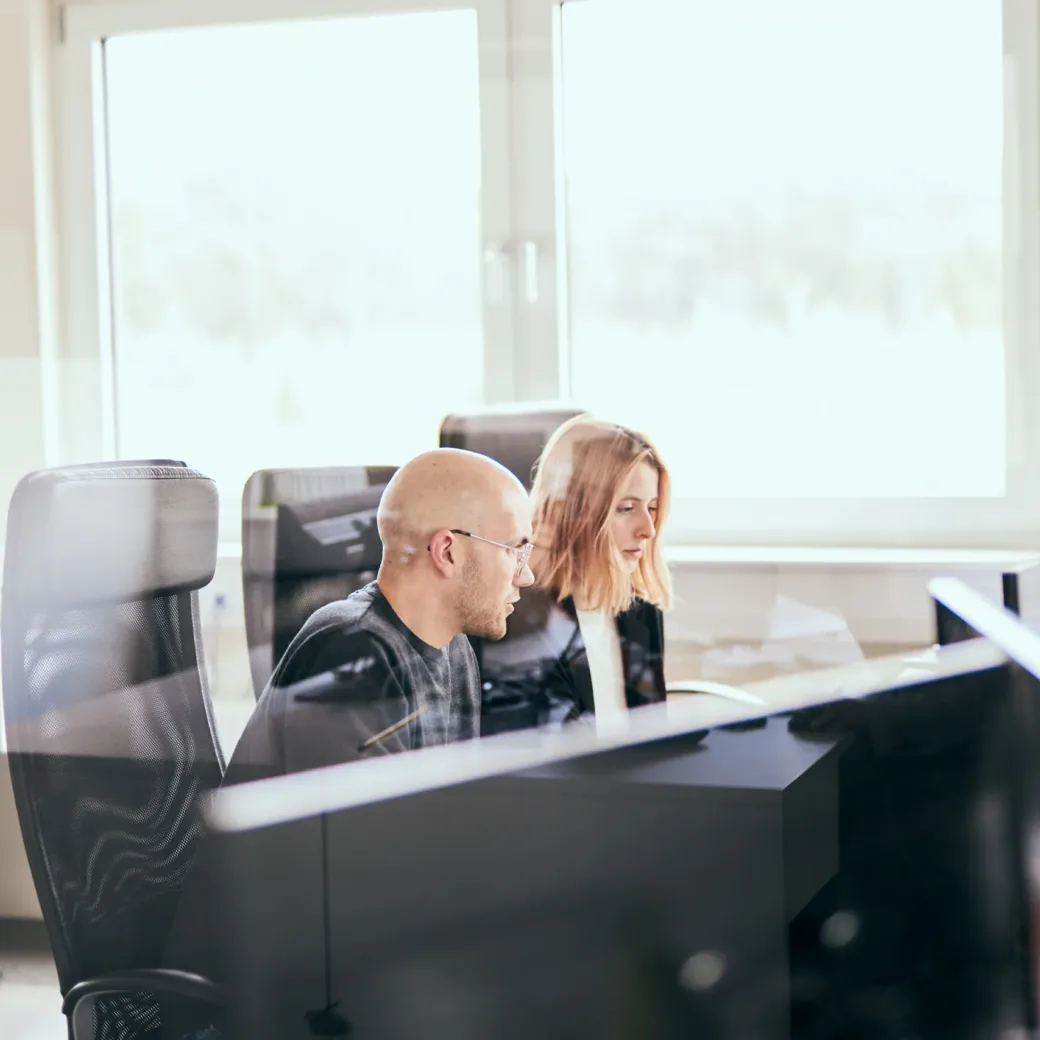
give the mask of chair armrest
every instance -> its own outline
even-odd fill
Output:
[[[218,1006],[225,1005],[227,1001],[225,990],[210,980],[195,974],[169,969],[143,969],[112,973],[79,982],[68,990],[63,1002],[63,1012],[68,1018],[73,1014],[77,1006],[84,998],[110,994],[141,992],[147,992],[159,995],[171,995]]]
[[[758,706],[767,706],[767,702],[760,697],[738,687],[704,680],[681,680],[666,684],[666,693],[707,694],[746,704]]]

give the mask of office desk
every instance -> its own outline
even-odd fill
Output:
[[[789,1035],[788,925],[839,870],[838,770],[844,739],[807,739],[787,732],[787,718],[771,718],[764,729],[712,730],[700,749],[642,764],[637,753],[629,766],[604,776],[599,759],[578,760],[528,774],[533,778],[565,778],[584,787],[587,797],[605,800],[624,796],[621,789],[646,788],[661,805],[674,804],[686,828],[696,836],[697,851],[686,882],[691,890],[705,895],[703,901],[695,901],[687,928],[692,952],[715,952],[735,973],[733,999],[746,1002],[739,1024],[755,1036],[782,1038]],[[735,1026],[732,1007],[721,1014]]]
[[[333,994],[361,1036],[509,1037],[518,988],[557,1008],[564,1023],[610,969],[623,988],[636,975],[625,928],[645,923],[680,964],[702,954],[722,972],[700,1001],[709,1020],[724,1024],[727,1036],[789,1037],[788,923],[837,869],[837,741],[810,742],[791,735],[780,718],[761,730],[711,733],[700,746],[681,736],[665,748],[632,748],[594,757],[350,808],[324,818],[311,818],[237,835],[222,855],[235,990],[244,995],[243,1035],[291,1040],[307,1036],[302,1013],[325,1005],[324,937],[327,921]],[[323,851],[327,852],[328,904],[322,899]]]
[[[607,774],[600,759],[581,759],[523,774],[533,779],[565,779],[573,783],[587,783],[588,797],[609,797],[609,788],[632,784],[646,786],[662,798],[694,794],[697,808],[709,829],[725,829],[763,818],[768,821],[760,836],[779,837],[780,846],[767,851],[777,864],[783,883],[784,920],[791,921],[838,870],[838,764],[843,741],[839,738],[809,739],[788,733],[786,718],[770,718],[766,727],[742,730],[713,730],[695,751],[682,751],[662,761],[658,753],[648,765],[638,760],[649,756],[645,748],[631,754],[631,766]]]

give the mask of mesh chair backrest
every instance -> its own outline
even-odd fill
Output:
[[[251,476],[243,491],[242,562],[244,610],[254,692],[258,699],[283,653],[309,616],[320,607],[347,596],[375,578],[382,553],[375,521],[376,509],[383,489],[395,472],[395,466],[371,467],[333,467],[261,470]]]
[[[131,467],[76,467],[31,474],[15,490],[9,511],[2,606],[2,648],[4,720],[15,799],[29,861],[50,937],[63,992],[80,980],[107,972],[159,966],[179,892],[202,830],[196,807],[198,795],[219,785],[223,770],[202,659],[196,590],[212,578],[216,556],[216,489],[209,479],[185,467],[140,465]]]
[[[552,433],[565,421],[584,412],[564,403],[552,403],[544,405],[496,406],[469,413],[450,414],[441,423],[439,442],[441,447],[450,447],[476,452],[492,458],[509,470],[530,490],[533,468]]]

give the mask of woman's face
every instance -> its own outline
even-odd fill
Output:
[[[622,484],[615,499],[610,524],[611,534],[617,546],[621,551],[631,573],[638,568],[640,560],[650,541],[655,537],[658,510],[659,476],[655,468],[645,461],[634,468]]]

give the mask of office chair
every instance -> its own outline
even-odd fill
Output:
[[[439,434],[439,446],[456,448],[484,454],[498,462],[513,473],[529,492],[532,486],[532,469],[550,436],[563,422],[585,412],[565,402],[552,402],[543,404],[498,405],[467,413],[448,414],[442,421]]]
[[[324,605],[343,598],[375,579],[383,551],[376,526],[376,512],[381,493],[397,468],[390,466],[267,469],[255,472],[244,486],[242,512],[242,574],[245,622],[254,695],[260,697],[278,661],[310,615]]]
[[[182,465],[101,463],[35,472],[19,481],[9,506],[0,625],[5,730],[14,796],[26,851],[55,960],[70,1039],[132,1040],[160,1035],[162,1006],[181,1000],[221,1003],[221,990],[199,976],[159,968],[182,883],[203,829],[195,810],[199,795],[220,785],[224,764],[213,720],[202,652],[196,593],[214,574],[217,538],[217,492],[212,480]]]
[[[528,660],[525,643],[536,638],[548,621],[552,604],[547,594],[538,589],[525,589],[508,621],[506,637],[494,644],[476,637],[470,637],[480,668],[482,679],[482,731],[485,735],[533,726],[537,722],[538,712],[534,705],[541,683],[539,662]],[[583,414],[583,410],[565,402],[551,402],[492,406],[471,412],[446,415],[442,421],[438,445],[477,452],[494,459],[515,475],[529,492],[533,483],[533,468],[553,432],[567,419]]]

